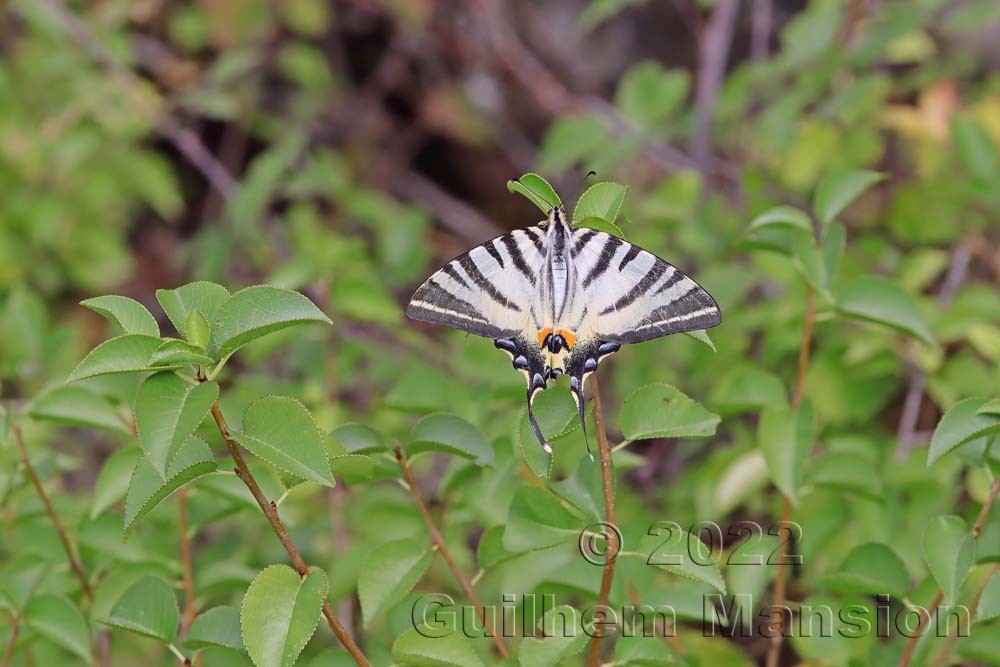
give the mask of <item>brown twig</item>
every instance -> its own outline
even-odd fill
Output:
[[[14,652],[20,629],[21,619],[20,615],[14,615],[11,628],[11,635],[5,650],[2,662],[0,662],[0,666],[5,667],[9,667]]]
[[[76,556],[71,545],[67,534],[31,462],[24,442],[23,435],[20,425],[11,418],[10,426],[21,455],[24,466],[40,498],[64,548],[70,567],[80,582],[84,593],[88,600],[93,600],[93,591],[85,571],[82,565]]]
[[[913,635],[907,643],[896,667],[908,667],[920,637],[922,636],[925,625],[929,622],[932,610],[936,610],[943,600],[943,591],[939,591],[931,604],[927,614],[921,616],[921,620]],[[977,539],[981,533],[987,518],[1000,493],[1000,476],[993,481],[987,500],[984,503],[970,531],[973,539]],[[995,566],[975,596],[970,607],[970,616],[974,614],[986,585],[996,571]],[[954,645],[950,640],[935,663],[946,664],[941,661],[943,656],[945,663]]]
[[[769,44],[773,20],[773,0],[752,0],[751,52],[751,58],[755,61],[762,61],[767,58],[769,50]]]
[[[307,576],[308,567],[292,541],[278,514],[276,505],[267,498],[249,469],[241,452],[239,445],[233,436],[216,401],[211,408],[211,413],[236,465],[236,474],[244,482],[274,530],[300,576]],[[324,599],[322,609],[322,613],[331,629],[357,664],[363,667],[370,667],[370,663],[336,616],[328,602]]]
[[[187,490],[182,487],[177,493],[179,520],[179,527],[181,546],[181,555],[183,574],[183,584],[185,596],[185,608],[181,623],[181,635],[186,637],[196,617],[196,611],[193,580],[193,573],[190,543],[188,533]]]
[[[509,652],[502,638],[495,631],[486,614],[483,606],[476,595],[469,580],[457,566],[445,544],[441,533],[433,519],[416,483],[411,470],[401,448],[397,446],[394,451],[396,459],[403,473],[410,491],[416,502],[431,535],[432,540],[440,553],[455,576],[466,595],[473,605],[477,613],[482,620],[486,631],[491,638],[498,651],[505,659],[509,658]]]
[[[590,376],[589,382],[594,406],[593,412],[598,441],[605,508],[605,519],[612,527],[616,525],[611,457],[611,448],[608,441],[604,422],[598,381],[595,373]],[[617,533],[613,530],[608,532],[607,559],[605,563],[597,601],[598,608],[606,606],[608,601],[617,557],[621,545],[610,543],[617,540]],[[604,633],[597,632],[591,641],[588,662],[589,667],[598,667],[600,663],[600,643]]]
[[[778,629],[771,639],[766,658],[766,667],[777,667],[783,639],[782,626],[785,619],[781,609],[785,604],[787,583],[786,566],[788,551],[788,540],[783,540],[779,548],[779,555],[775,571],[771,621],[769,627]],[[798,357],[796,373],[791,404],[793,408],[800,408],[804,395],[805,379],[810,357],[815,319],[815,294],[812,285],[806,284],[806,305],[801,342]],[[788,497],[784,495],[779,528],[791,522],[792,504]]]
[[[703,172],[708,170],[711,153],[711,138],[712,120],[719,89],[723,79],[731,45],[734,27],[739,11],[739,0],[719,0],[707,24],[704,36],[701,41],[700,58],[695,99],[695,125],[691,148],[693,158]]]

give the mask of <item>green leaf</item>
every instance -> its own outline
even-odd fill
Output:
[[[339,476],[349,484],[360,484],[371,480],[375,466],[374,460],[366,455],[356,454],[343,455],[330,457],[330,466],[335,477]]]
[[[148,575],[141,578],[125,591],[113,607],[110,616],[102,623],[170,644],[176,635],[179,619],[179,613],[177,601],[173,591],[167,583],[158,577]]]
[[[588,217],[574,224],[578,228],[590,228],[624,239],[625,234],[616,224],[597,217]]]
[[[156,298],[179,334],[185,334],[187,320],[191,311],[196,310],[200,311],[209,323],[215,322],[220,306],[230,298],[229,291],[221,285],[204,281],[199,281],[186,284],[172,290],[161,289],[156,291]]]
[[[421,579],[431,562],[432,552],[426,544],[413,539],[405,539],[385,543],[376,548],[367,558],[358,580],[358,591],[365,627],[379,614],[402,600]]]
[[[27,605],[25,611],[25,619],[29,627],[37,633],[59,646],[89,662],[91,657],[90,633],[84,616],[71,601],[64,597],[55,595],[41,595],[32,599]]]
[[[215,360],[204,354],[203,350],[185,341],[177,339],[167,339],[162,342],[153,352],[150,356],[149,361],[150,366],[159,367],[174,367],[187,364],[194,364],[208,366],[214,364]]]
[[[826,587],[838,593],[870,595],[886,594],[901,599],[909,595],[910,581],[904,564],[892,549],[885,544],[869,542],[857,546],[849,553],[837,572],[827,575],[823,580]]]
[[[14,610],[23,610],[47,575],[51,567],[50,563],[33,555],[24,555],[8,561],[0,572],[0,600],[7,606],[12,606]]]
[[[951,126],[951,137],[954,144],[959,158],[973,178],[984,183],[995,183],[1000,176],[1000,154],[996,145],[991,138],[989,134],[977,120],[956,115],[952,115]]]
[[[861,170],[832,173],[823,179],[819,184],[814,195],[813,204],[817,217],[823,225],[831,224],[859,195],[876,183],[884,179],[884,175],[877,172]]]
[[[821,236],[820,247],[827,285],[833,285],[838,273],[840,260],[844,253],[846,246],[846,230],[842,224],[835,222],[824,227]]]
[[[241,290],[228,299],[219,309],[218,317],[212,330],[212,344],[210,351],[214,357],[225,358],[251,341],[288,327],[313,322],[332,324],[331,320],[306,297],[296,292],[265,285],[260,285]]]
[[[130,434],[129,428],[114,407],[107,399],[80,386],[57,386],[38,397],[31,406],[28,412],[33,418],[66,425],[96,428]]]
[[[833,297],[829,291],[829,277],[826,270],[826,263],[821,250],[815,243],[812,233],[794,232],[791,238],[792,257],[796,266],[811,285],[829,301],[833,301]]]
[[[580,624],[580,612],[568,605],[562,605],[546,611],[539,623],[542,639],[526,636],[521,645],[518,657],[520,667],[553,667],[564,659],[580,653],[587,644],[589,639]]]
[[[869,461],[853,452],[828,451],[818,459],[810,472],[809,481],[818,486],[837,490],[842,492],[855,493],[879,503],[884,499],[882,480],[878,470]]]
[[[441,451],[458,455],[474,460],[477,465],[493,467],[494,461],[494,452],[486,438],[479,429],[468,422],[456,416],[448,414],[434,414],[423,418],[414,425],[405,448],[408,453],[415,453],[426,451]]]
[[[250,404],[243,418],[243,433],[234,434],[239,443],[256,455],[288,473],[331,487],[335,485],[323,436],[308,410],[299,402],[291,397],[277,396],[264,396]]]
[[[187,342],[199,349],[203,350],[206,349],[209,343],[211,334],[211,328],[208,321],[201,311],[195,308],[190,310],[187,317],[185,325],[185,335]]]
[[[327,577],[319,568],[311,568],[306,577],[300,577],[296,571],[287,565],[272,565],[259,573],[246,592],[241,609],[241,624],[243,640],[247,651],[257,667],[289,667],[293,665],[313,634],[319,622],[322,604],[327,594]]]
[[[162,476],[145,457],[141,457],[135,466],[129,485],[125,504],[124,531],[127,536],[139,520],[145,516],[154,508],[180,488],[191,481],[216,470],[217,465],[207,444],[197,436],[192,435],[178,450]]]
[[[802,481],[805,464],[808,459],[813,439],[813,419],[811,407],[806,402],[797,411],[785,404],[772,404],[764,407],[758,423],[757,434],[757,443],[764,455],[772,482],[793,503],[797,502],[797,491]]]
[[[774,374],[749,364],[742,364],[722,371],[722,375],[717,380],[711,393],[709,403],[721,412],[738,413],[755,410],[767,404],[785,402],[787,398],[783,382]]]
[[[120,326],[125,334],[140,334],[155,337],[160,337],[159,328],[154,317],[142,304],[130,298],[116,295],[109,295],[88,299],[80,302],[80,304],[94,311]]]
[[[109,340],[99,345],[86,355],[68,377],[67,384],[92,377],[109,374],[163,370],[162,368],[155,368],[150,365],[149,360],[152,353],[162,343],[159,338],[138,334],[126,334]]]
[[[683,332],[685,335],[700,342],[710,348],[713,352],[717,351],[716,347],[706,330],[694,330]]]
[[[503,537],[503,546],[508,552],[515,553],[540,549],[576,539],[584,522],[582,518],[568,509],[553,495],[542,488],[531,486],[523,486],[518,488],[511,503]]]
[[[704,437],[714,434],[720,418],[674,387],[666,384],[651,384],[638,389],[624,401],[620,414],[620,422],[623,434],[628,441],[657,438]]]
[[[509,192],[522,194],[547,215],[552,208],[563,205],[561,200],[550,184],[542,177],[534,173],[526,173],[517,180],[508,180],[507,185]]]
[[[544,136],[537,163],[540,170],[550,173],[561,172],[580,162],[606,152],[605,147],[609,138],[606,120],[595,113],[588,113],[561,117],[552,123]],[[542,208],[543,204],[532,199],[533,203]]]
[[[868,277],[856,280],[843,288],[837,299],[837,306],[840,312],[850,317],[887,326],[918,339],[931,347],[937,347],[932,334],[921,315],[913,298],[894,282],[882,278]]]
[[[662,522],[653,525],[641,539],[639,553],[624,552],[620,555],[640,556],[650,565],[684,578],[706,584],[723,594],[726,592],[726,585],[718,566],[711,554],[709,546],[673,522]]]
[[[617,219],[629,187],[611,182],[601,182],[593,185],[584,192],[580,197],[573,212],[573,221],[576,225],[589,218],[596,218],[613,224]]]
[[[389,450],[379,434],[368,426],[356,423],[349,423],[338,427],[331,432],[331,437],[343,447],[346,452],[353,454],[364,454],[375,453]]]
[[[660,636],[649,636],[636,629],[639,634],[623,636],[615,643],[614,664],[623,667],[667,667],[673,665],[684,665],[684,661],[677,658]]]
[[[166,474],[167,467],[180,447],[197,428],[208,414],[219,393],[219,386],[213,382],[206,382],[195,385],[189,384],[172,372],[154,374],[146,379],[139,389],[135,403],[135,416],[139,442],[150,464],[161,476]]]
[[[928,467],[961,445],[993,433],[1000,431],[1000,414],[981,411],[989,403],[988,399],[970,398],[959,402],[946,412],[936,427],[932,436],[928,454]]]
[[[143,455],[141,449],[137,447],[130,447],[117,452],[107,459],[102,467],[94,486],[94,501],[89,515],[92,520],[124,497],[129,487],[134,468],[139,460]]]
[[[687,97],[690,80],[687,70],[679,69],[667,71],[658,63],[651,61],[645,61],[634,65],[623,75],[619,82],[615,97],[615,104],[625,117],[641,125],[651,125],[662,121],[682,108]]]
[[[977,410],[977,414],[1000,415],[1000,398],[994,398],[987,401]]]
[[[423,625],[416,627],[412,627],[405,632],[393,643],[391,656],[394,663],[411,667],[485,667],[484,663],[463,634],[458,629]],[[461,610],[448,610],[448,614],[461,615]]]
[[[977,623],[992,621],[1000,616],[1000,577],[994,572],[990,577],[990,579],[986,586],[980,599],[980,603],[977,609],[975,621]]]
[[[973,562],[974,550],[974,541],[964,521],[958,516],[941,516],[932,520],[924,531],[923,542],[923,557],[936,583],[944,595],[945,601],[949,604],[955,604],[961,586]]]
[[[579,428],[578,411],[570,393],[554,388],[537,394],[533,406],[533,410],[541,430],[547,441],[553,445],[558,441]],[[522,409],[515,433],[515,438],[529,467],[540,477],[547,477],[551,472],[553,456],[549,456],[541,447],[530,424],[526,407]]]
[[[757,216],[749,225],[747,231],[752,232],[767,227],[775,226],[796,228],[813,235],[813,224],[807,213],[797,208],[786,205],[779,205]]]
[[[185,648],[196,650],[212,646],[218,646],[240,651],[245,651],[242,636],[240,616],[240,610],[234,607],[226,606],[220,606],[206,611],[199,615],[191,626],[188,638],[184,644]]]

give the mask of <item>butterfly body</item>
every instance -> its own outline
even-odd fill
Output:
[[[668,263],[641,248],[606,233],[587,228],[573,228],[561,207],[554,207],[543,223],[492,239],[449,262],[416,290],[406,312],[413,319],[448,325],[488,338],[511,357],[513,366],[526,377],[530,421],[543,448],[551,452],[530,409],[537,392],[546,388],[548,380],[566,374],[583,422],[583,385],[602,359],[624,345],[675,333],[708,328],[719,324],[722,316],[715,301],[705,290]]]

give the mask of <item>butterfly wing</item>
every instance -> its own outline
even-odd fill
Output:
[[[721,312],[714,298],[703,288],[672,265],[651,253],[612,235],[590,229],[574,230],[575,261],[586,314],[582,317],[580,334],[605,342],[623,344],[636,343],[667,335],[714,327],[721,323]]]
[[[540,228],[533,227],[497,237],[453,259],[432,275],[416,290],[405,312],[412,319],[454,327],[476,335],[497,339],[507,339],[524,333],[544,260],[545,234]]]

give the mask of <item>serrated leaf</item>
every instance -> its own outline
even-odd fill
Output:
[[[761,413],[757,431],[757,443],[764,455],[772,482],[793,503],[797,502],[797,492],[802,480],[804,470],[811,448],[813,436],[813,420],[811,407],[806,402],[797,411],[785,404],[772,404],[764,407]]]
[[[366,455],[358,454],[346,454],[348,455],[334,456],[330,457],[330,467],[335,477],[339,476],[349,484],[359,484],[371,480],[375,466],[374,460]]]
[[[431,562],[432,552],[426,544],[410,539],[405,539],[385,543],[376,548],[367,558],[358,580],[358,591],[365,627],[379,614],[403,599],[421,579]]]
[[[611,182],[600,182],[589,187],[580,197],[573,211],[573,224],[579,223],[589,218],[596,218],[613,224],[617,220],[629,187]]]
[[[974,541],[964,521],[958,516],[941,516],[932,520],[925,529],[922,546],[924,560],[948,604],[955,604],[961,586],[972,564],[974,555]]]
[[[624,667],[666,667],[672,665],[684,665],[683,661],[679,660],[659,636],[648,636],[644,634],[622,636],[616,641],[614,656],[614,664]]]
[[[123,498],[128,490],[133,471],[142,454],[141,450],[137,447],[130,447],[117,452],[107,459],[102,467],[94,486],[94,500],[89,516],[93,519]]]
[[[211,328],[209,322],[201,311],[196,308],[189,311],[185,324],[185,337],[190,344],[197,348],[202,350],[206,349],[209,343],[211,334]]]
[[[589,228],[606,233],[619,238],[625,239],[625,234],[617,224],[595,217],[589,217],[573,224],[577,228]]]
[[[152,367],[149,362],[150,356],[161,343],[161,339],[141,334],[126,334],[106,341],[90,351],[70,374],[67,380],[67,384],[92,377],[109,374],[150,371],[164,369]]]
[[[353,454],[362,454],[375,453],[389,450],[382,438],[376,431],[365,425],[354,423],[348,423],[334,429],[331,433],[331,437],[343,447],[346,452]]]
[[[311,568],[306,577],[300,577],[294,569],[285,565],[273,565],[260,572],[248,588],[241,607],[241,624],[243,640],[247,651],[256,667],[291,667],[315,631],[319,621],[322,604],[327,592],[327,577],[319,568]]]
[[[978,414],[996,415],[1000,416],[1000,398],[994,398],[985,402],[977,411]]]
[[[823,580],[825,586],[833,591],[844,594],[878,595],[885,594],[901,599],[909,595],[910,581],[904,563],[888,545],[874,542],[870,542],[855,546],[847,556],[837,572],[827,575]]]
[[[486,530],[481,537],[477,546],[477,562],[480,569],[486,570],[514,556],[503,547],[504,525],[490,527]]]
[[[109,295],[88,299],[80,302],[81,305],[94,311],[120,326],[125,334],[140,334],[159,338],[159,328],[154,317],[143,305],[131,298],[115,295]]]
[[[28,626],[35,632],[64,649],[88,662],[92,659],[89,630],[84,616],[71,601],[64,597],[55,595],[40,595],[30,600],[25,609],[25,619]]]
[[[936,347],[936,343],[913,298],[894,282],[882,278],[869,277],[856,280],[843,288],[836,299],[837,308],[841,313],[850,317],[887,326],[918,339],[931,347]]]
[[[1000,414],[981,411],[990,401],[980,398],[970,398],[958,402],[944,414],[933,432],[929,449],[927,466],[931,466],[938,460],[961,445],[980,438],[1000,431]]]
[[[477,465],[493,467],[494,461],[494,452],[486,438],[478,428],[461,418],[448,414],[434,414],[423,418],[414,425],[405,448],[408,453],[415,453],[426,451],[441,451],[458,455],[474,460]]]
[[[40,396],[33,402],[28,412],[33,418],[66,425],[96,428],[130,434],[130,430],[114,407],[106,398],[79,386],[58,386]]]
[[[577,409],[570,393],[566,391],[552,389],[537,394],[533,406],[533,411],[542,432],[548,442],[553,445],[579,428]],[[521,411],[515,434],[515,439],[521,450],[525,460],[536,475],[544,478],[550,474],[553,458],[546,453],[539,443],[530,424],[526,408]]]
[[[515,553],[540,549],[576,539],[584,523],[583,518],[564,506],[553,495],[541,488],[530,486],[523,486],[518,488],[511,503],[503,537],[503,546],[508,552]]]
[[[242,433],[234,434],[239,443],[257,456],[291,474],[331,487],[335,485],[323,436],[308,410],[299,402],[293,398],[281,396],[265,396],[251,403],[244,416]]]
[[[178,450],[162,476],[143,455],[136,464],[130,480],[125,505],[124,532],[127,536],[138,521],[147,515],[150,511],[180,488],[191,481],[216,470],[217,465],[207,444],[197,436],[192,435]]]
[[[167,643],[172,642],[176,634],[179,620],[179,613],[177,601],[173,591],[166,582],[156,576],[143,576],[125,591],[113,607],[110,616],[102,623]]]
[[[521,645],[518,657],[519,667],[554,667],[562,660],[580,653],[590,640],[580,624],[580,612],[568,605],[561,605],[546,611],[538,624],[540,638],[526,636]]]
[[[665,384],[652,384],[640,388],[624,401],[620,414],[620,422],[623,434],[628,441],[656,438],[703,437],[714,434],[720,418],[673,386]]]
[[[198,281],[183,285],[175,289],[169,290],[160,289],[156,291],[156,298],[178,333],[184,335],[186,331],[186,323],[190,312],[196,309],[201,312],[209,323],[215,321],[220,307],[230,296],[229,291],[221,285],[205,281]]]
[[[653,524],[641,539],[639,553],[633,555],[643,558],[647,564],[684,578],[706,584],[723,594],[726,592],[726,584],[708,546],[696,537],[672,522]],[[621,555],[628,555],[632,552],[622,552]]]
[[[989,575],[990,579],[983,591],[977,611],[975,621],[977,623],[992,621],[1000,616],[1000,576],[996,576],[996,571]]]
[[[150,366],[159,367],[175,367],[186,364],[196,364],[206,366],[212,365],[215,360],[204,354],[201,349],[179,339],[166,339],[151,354],[149,360]]]
[[[219,309],[217,318],[212,328],[212,341],[209,351],[211,356],[225,358],[246,344],[274,332],[293,326],[309,323],[321,323],[332,324],[331,320],[307,298],[299,293],[267,285],[258,285],[241,290],[228,299]]]
[[[748,226],[747,231],[752,232],[769,226],[789,227],[801,230],[809,234],[813,234],[813,227],[812,222],[807,213],[797,208],[786,205],[779,205],[757,216]]]
[[[861,170],[834,173],[824,178],[819,184],[814,195],[813,204],[818,220],[824,225],[831,223],[859,196],[866,190],[876,183],[884,179],[884,175],[877,172]]]
[[[213,382],[204,382],[193,386],[172,372],[154,374],[146,379],[139,389],[135,403],[135,416],[139,441],[148,461],[161,476],[165,475],[168,465],[180,447],[196,429],[209,412],[219,393],[219,386]]]
[[[191,626],[188,638],[184,643],[185,648],[196,650],[212,646],[218,646],[240,651],[245,651],[242,636],[240,614],[240,610],[235,607],[225,606],[220,606],[208,610],[199,615]]]
[[[422,625],[418,627],[412,627],[397,638],[392,647],[392,659],[394,663],[411,667],[485,667],[483,661],[473,648],[467,638],[457,629]],[[460,615],[461,611],[453,610],[446,613]]]
[[[700,342],[710,348],[713,352],[717,352],[717,348],[706,330],[694,330],[682,332],[687,336]]]
[[[561,200],[550,184],[542,177],[534,173],[526,173],[518,179],[507,181],[507,187],[510,192],[521,194],[527,198],[546,214],[554,207],[563,205]]]

